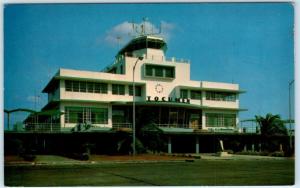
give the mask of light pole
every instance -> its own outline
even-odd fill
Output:
[[[136,135],[135,120],[135,69],[138,62],[140,59],[140,61],[143,60],[143,57],[138,57],[138,58],[135,63],[133,67],[133,80],[132,84],[133,90],[133,154],[135,157],[136,153]]]
[[[291,87],[294,82],[294,80],[293,80],[289,82],[289,133],[290,141],[289,145],[290,143],[290,148],[292,148],[292,137],[291,133],[292,135],[291,130]]]

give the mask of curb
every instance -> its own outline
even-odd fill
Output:
[[[182,163],[187,161],[185,160],[138,160],[136,161],[103,161],[99,162],[97,161],[79,162],[37,162],[25,162],[17,163],[13,162],[5,163],[4,166],[7,167],[27,166],[32,166],[30,167],[39,166],[60,166],[79,165],[77,166],[84,165],[93,165],[112,164],[131,164],[150,163]]]

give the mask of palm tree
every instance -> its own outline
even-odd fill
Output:
[[[285,121],[281,120],[280,115],[274,115],[270,113],[268,113],[265,117],[259,116],[255,116],[256,122],[259,124],[260,128],[261,137],[262,145],[263,149],[268,150],[273,150],[277,148],[275,147],[274,149],[274,145],[276,145],[276,140],[273,140],[272,137],[277,136],[287,136],[288,134],[286,127],[284,126],[284,122]]]
[[[283,120],[281,120],[280,115],[273,115],[270,113],[269,112],[266,116],[266,117],[259,116],[255,116],[256,121],[259,125],[260,127],[261,135],[266,136],[286,136],[287,134],[287,130],[284,124]]]

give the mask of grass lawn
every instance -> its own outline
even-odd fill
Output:
[[[287,160],[200,160],[193,162],[153,163],[115,164],[76,165],[68,166],[50,166],[16,167],[5,167],[5,185],[10,186],[91,186],[101,186],[112,185],[117,186],[125,185],[129,186],[138,185],[217,185],[292,185],[294,182],[294,160],[289,159]]]

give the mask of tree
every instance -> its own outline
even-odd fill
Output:
[[[262,145],[263,149],[266,150],[272,151],[277,149],[276,145],[278,145],[278,140],[271,139],[277,136],[278,137],[283,136],[287,136],[288,134],[286,127],[285,128],[283,120],[281,120],[280,115],[274,115],[270,113],[268,113],[265,117],[259,116],[255,116],[256,121],[259,125],[260,126],[260,130]]]
[[[287,134],[287,130],[284,124],[283,119],[282,121],[279,115],[273,115],[269,113],[265,116],[267,117],[257,116],[255,116],[255,118],[260,127],[261,135],[266,136],[286,136]]]

